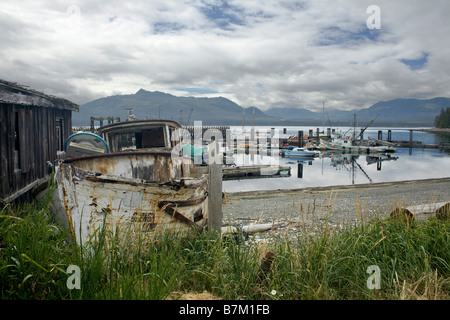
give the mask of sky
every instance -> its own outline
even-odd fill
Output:
[[[140,89],[165,92],[178,96],[225,97],[244,107],[257,107],[264,111],[273,108],[303,108],[319,112],[324,102],[328,109],[352,110],[368,107],[379,101],[401,98],[426,99],[436,97],[450,97],[450,2],[446,0],[307,0],[303,1],[285,0],[147,0],[125,1],[111,0],[85,1],[1,0],[0,8],[0,79],[14,82],[81,104],[106,96],[135,93]]]

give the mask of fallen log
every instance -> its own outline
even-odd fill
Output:
[[[437,203],[433,203],[429,204],[412,206],[404,207],[400,207],[393,210],[390,216],[395,218],[401,216],[406,217],[410,219],[420,218],[425,219],[429,218],[433,216],[441,220],[447,219],[450,214],[450,202],[441,202]]]

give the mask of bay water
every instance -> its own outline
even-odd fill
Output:
[[[392,182],[450,177],[450,150],[423,148],[397,148],[396,152],[388,154],[347,154],[328,152],[321,152],[320,156],[310,160],[290,157],[263,155],[247,155],[238,153],[234,155],[235,162],[237,166],[254,165],[278,165],[290,168],[290,176],[275,177],[271,176],[256,178],[223,181],[223,191],[228,192],[297,189],[312,187],[318,187],[365,184],[384,182]],[[410,141],[410,128],[368,128],[364,133],[364,138],[370,137],[377,138],[379,129],[383,134],[383,140],[387,139],[387,131],[391,129],[391,136],[392,140]],[[427,145],[436,145],[450,140],[450,135],[444,136],[425,132],[413,131],[413,141],[419,141]],[[274,131],[281,134],[293,135],[302,130],[307,135],[312,128],[315,134],[317,128],[311,127],[255,127],[255,132],[267,132]],[[351,127],[332,128],[343,133],[351,131]],[[242,133],[242,127],[231,127],[231,132],[237,134]],[[326,134],[326,128],[319,128],[320,132],[324,129]],[[243,130],[250,131],[249,127]]]

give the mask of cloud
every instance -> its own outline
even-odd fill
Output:
[[[352,109],[366,107],[378,101],[396,98],[428,98],[438,96],[450,96],[450,73],[448,37],[450,27],[446,21],[450,13],[450,6],[444,1],[376,1],[381,10],[381,30],[368,30],[366,24],[369,15],[366,11],[371,1],[329,0],[282,1],[262,0],[240,1],[197,0],[151,1],[75,1],[71,4],[64,1],[23,1],[3,0],[0,6],[0,42],[0,73],[5,80],[15,81],[52,94],[64,97],[81,104],[108,95],[133,93],[140,89],[165,91],[176,95],[224,96],[245,107],[255,106],[265,110],[275,107],[299,107],[320,110],[324,100],[328,108]]]

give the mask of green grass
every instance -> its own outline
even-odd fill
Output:
[[[279,236],[266,243],[236,241],[233,237],[222,237],[214,233],[205,232],[187,236],[167,234],[151,241],[136,238],[125,240],[119,235],[100,230],[92,242],[81,248],[68,240],[68,231],[56,225],[48,208],[48,201],[38,202],[16,206],[7,206],[0,210],[0,291],[2,299],[165,299],[175,292],[200,292],[207,291],[222,299],[450,299],[450,221],[431,219],[426,222],[407,223],[393,219],[376,219],[338,231],[325,227],[314,235],[300,235],[294,240]],[[69,275],[65,272],[70,265],[79,266],[81,271],[81,289],[69,290],[66,284]],[[380,267],[381,289],[370,290],[367,286],[367,268],[372,265]],[[267,251],[274,253],[274,260],[266,277],[261,278],[261,261]]]

